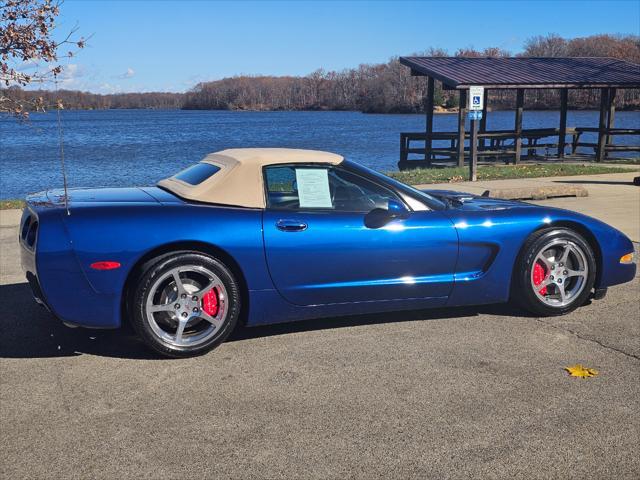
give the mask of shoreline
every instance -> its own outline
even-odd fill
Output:
[[[513,165],[479,165],[478,170],[478,181],[497,180],[508,180],[542,178],[551,178],[567,176],[594,175],[633,172],[640,172],[640,164],[595,164],[582,162],[578,163],[547,163],[540,162],[536,163]],[[390,176],[410,185],[424,185],[442,183],[454,185],[465,182],[467,177],[468,167],[445,167],[443,168],[418,169],[388,172]],[[25,204],[24,200],[18,199],[0,199],[0,211],[16,210],[24,208]]]
[[[85,111],[89,112],[108,111],[182,111],[225,112],[232,113],[236,112],[265,113],[271,113],[280,112],[284,113],[307,112],[344,112],[359,113],[367,115],[425,115],[425,111],[370,111],[339,109],[255,109],[246,108],[226,109],[167,108],[67,108],[62,112],[80,112]],[[456,114],[460,111],[458,107],[441,107],[434,110],[434,115]],[[570,112],[599,112],[596,107],[575,107],[567,109]],[[534,108],[525,108],[525,111],[532,112],[559,112],[557,108]],[[488,108],[486,113],[497,112],[512,111],[515,109],[508,107],[503,108]],[[640,106],[633,108],[617,108],[615,112],[640,112]],[[44,112],[29,111],[29,115],[54,112],[55,110],[51,109]],[[5,113],[0,113],[0,117],[5,116],[11,116]]]

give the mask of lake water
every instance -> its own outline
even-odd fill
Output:
[[[210,152],[233,147],[289,147],[328,150],[382,171],[395,170],[399,155],[399,132],[422,132],[425,120],[423,115],[382,115],[351,112],[265,112],[109,110],[105,111],[62,111],[65,156],[69,182],[71,187],[150,185],[197,161]],[[33,114],[29,122],[21,123],[6,117],[0,117],[0,199],[21,198],[28,193],[62,185],[56,113],[50,112],[45,114]],[[559,121],[559,113],[551,111],[524,111],[523,128],[556,127]],[[597,126],[597,111],[571,111],[568,115],[568,126]],[[513,112],[500,111],[488,113],[488,129],[507,129],[513,126]],[[616,112],[616,127],[629,128],[640,126],[640,112]],[[455,114],[435,115],[435,130],[455,131],[457,118]],[[618,137],[619,143],[638,143],[638,137]],[[596,137],[583,136],[587,141]]]

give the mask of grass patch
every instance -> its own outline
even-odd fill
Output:
[[[15,209],[20,209],[24,208],[25,204],[24,201],[20,200],[0,200],[0,210]]]
[[[494,166],[478,166],[477,180],[487,180],[510,179],[584,175],[631,172],[635,170],[629,168],[574,164],[546,164],[540,165]],[[468,167],[461,168],[452,167],[447,168],[418,169],[387,173],[392,177],[402,182],[413,185],[439,183],[451,183],[464,181],[468,179],[469,171]]]

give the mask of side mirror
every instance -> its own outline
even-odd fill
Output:
[[[376,229],[384,226],[393,220],[399,218],[406,218],[408,214],[406,207],[398,201],[390,199],[386,209],[382,208],[375,208],[365,215],[365,225],[367,228]]]
[[[389,199],[388,202],[387,210],[390,212],[401,214],[406,214],[407,211],[404,205],[398,201],[393,199]]]

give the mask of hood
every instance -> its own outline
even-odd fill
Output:
[[[451,208],[470,210],[500,210],[518,208],[530,208],[535,206],[521,201],[511,200],[506,200],[487,197],[463,192],[448,190],[422,189],[422,191],[450,205]]]

